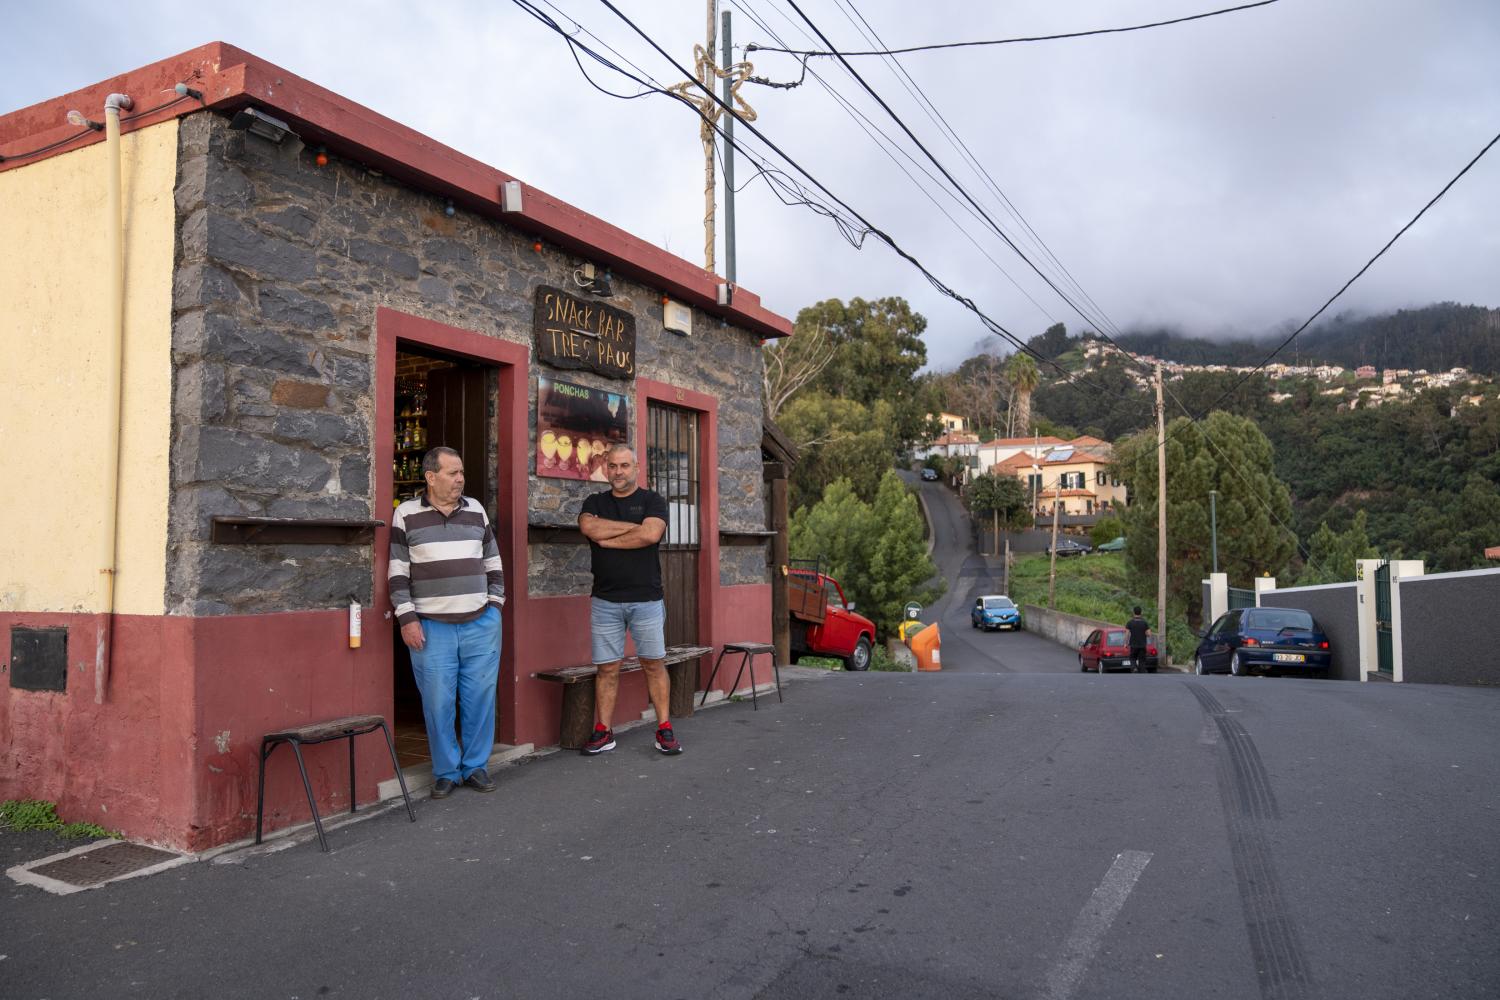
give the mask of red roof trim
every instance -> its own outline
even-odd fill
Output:
[[[0,173],[102,140],[102,134],[90,132],[45,153],[13,160],[15,156],[66,138],[77,130],[64,123],[67,110],[74,108],[98,119],[107,93],[130,93],[138,110],[122,118],[122,131],[131,131],[208,108],[226,114],[252,104],[281,118],[310,146],[326,145],[331,153],[366,164],[390,176],[526,232],[743,327],[765,339],[791,335],[792,321],[764,308],[757,295],[737,286],[730,308],[717,306],[717,287],[724,279],[529,185],[523,185],[523,212],[503,213],[500,206],[500,185],[515,178],[229,44],[215,42],[59,97],[0,117]],[[204,92],[204,104],[192,99],[174,100],[173,86],[180,81]]]

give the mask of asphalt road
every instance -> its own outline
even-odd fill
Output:
[[[932,556],[948,590],[925,610],[921,620],[940,623],[944,673],[1055,673],[1079,670],[1075,654],[1045,639],[1023,632],[985,632],[973,629],[968,611],[977,596],[1004,592],[1004,559],[973,552],[968,515],[956,494],[942,483],[920,481],[915,473],[901,473],[919,491],[932,533]]]
[[[827,674],[788,685],[785,703],[730,704],[679,722],[684,755],[660,757],[643,728],[621,736],[620,750],[596,759],[561,754],[499,772],[499,792],[420,802],[417,825],[392,812],[331,833],[331,856],[311,844],[233,864],[199,864],[62,898],[7,883],[0,891],[0,995],[19,998],[359,997],[866,998],[1454,998],[1500,994],[1497,774],[1500,764],[1500,691],[1171,675],[993,674]]]
[[[731,703],[677,722],[686,753],[662,758],[644,728],[622,735],[619,750],[595,759],[560,753],[499,772],[499,792],[419,802],[417,825],[395,811],[331,832],[331,856],[310,843],[265,856],[236,855],[65,897],[0,883],[0,997],[11,998],[693,998],[924,998],[1398,1000],[1500,996],[1500,781],[1500,690],[1281,679],[1078,673],[1071,652],[1029,635],[970,633],[966,601],[994,585],[993,570],[939,530],[935,553],[956,584],[931,610],[944,624],[944,671],[930,674],[828,672],[790,668],[785,702]]]

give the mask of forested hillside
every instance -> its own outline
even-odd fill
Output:
[[[1184,408],[1196,414],[1213,405],[1254,420],[1274,445],[1276,475],[1291,488],[1294,529],[1305,546],[1322,523],[1339,532],[1352,526],[1357,511],[1367,511],[1369,539],[1383,557],[1424,558],[1430,571],[1466,569],[1484,565],[1483,547],[1500,543],[1500,398],[1490,392],[1479,406],[1462,403],[1463,393],[1447,389],[1428,390],[1412,401],[1370,409],[1342,410],[1334,399],[1318,395],[1315,383],[1307,382],[1287,401],[1271,403],[1269,381],[1257,375],[1220,403],[1223,393],[1239,379],[1238,375],[1197,373],[1168,384],[1168,416],[1181,416]],[[1042,386],[1035,395],[1036,413],[1060,426],[1063,435],[1076,431],[1113,439],[1152,424],[1151,397],[1108,367],[1089,376],[1094,385],[1108,384],[1112,394],[1068,383]]]
[[[1481,373],[1500,374],[1500,310],[1449,302],[1377,316],[1342,315],[1314,326],[1288,347],[1278,360],[1289,363],[1323,361],[1351,368],[1373,364],[1377,369],[1392,368],[1444,370],[1459,366]],[[1118,339],[1120,344],[1131,351],[1181,363],[1243,365],[1259,363],[1287,334],[1272,334],[1260,339],[1210,340],[1167,329],[1136,330]]]

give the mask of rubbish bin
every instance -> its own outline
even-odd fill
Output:
[[[941,671],[940,638],[938,625],[934,622],[910,638],[909,644],[916,658],[919,671]]]

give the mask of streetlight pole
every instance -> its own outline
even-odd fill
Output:
[[[1212,572],[1218,573],[1217,547],[1216,504],[1218,490],[1210,490],[1209,494],[1211,514],[1211,540],[1212,562]]]
[[[1055,575],[1057,555],[1057,546],[1060,487],[1054,485],[1055,494],[1053,499],[1049,575],[1048,608],[1053,608],[1055,601]],[[1034,464],[1033,468],[1036,472],[1039,496],[1045,486],[1042,476],[1040,466]]]

